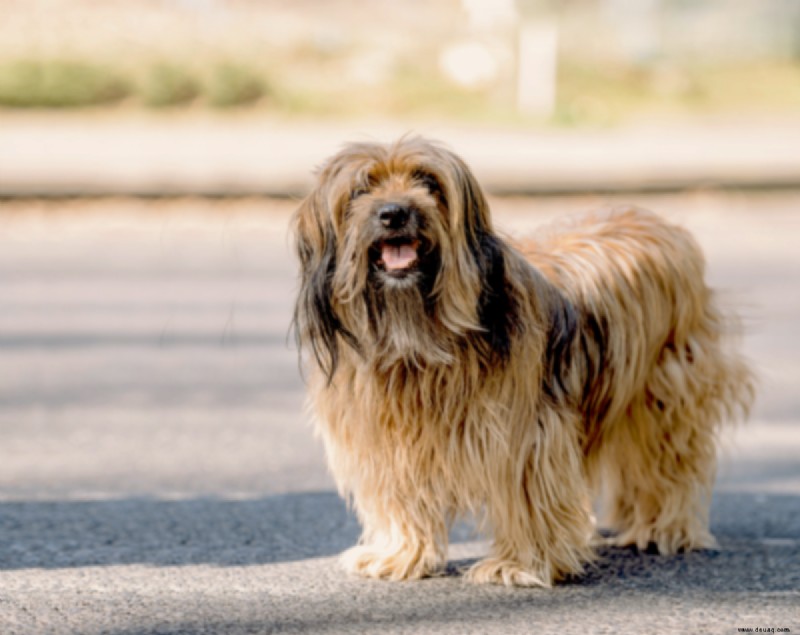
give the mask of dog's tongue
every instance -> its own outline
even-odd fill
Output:
[[[410,244],[396,245],[384,244],[382,248],[382,253],[381,257],[387,270],[399,270],[408,268],[416,260],[417,256],[415,247]]]

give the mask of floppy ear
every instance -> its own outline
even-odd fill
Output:
[[[459,156],[449,152],[455,176],[456,200],[451,202],[455,205],[451,210],[452,217],[451,222],[457,230],[463,224],[462,230],[471,249],[477,248],[481,237],[487,234],[492,234],[493,230],[488,203],[482,189],[474,175],[466,163]],[[459,213],[459,207],[463,213]]]
[[[458,200],[453,203],[461,206],[462,214],[455,214],[456,222],[460,222],[462,231],[479,277],[479,291],[477,299],[477,318],[481,328],[481,338],[485,345],[479,347],[483,357],[490,363],[507,360],[511,351],[511,338],[518,325],[518,307],[507,279],[505,245],[494,233],[487,200],[477,180],[465,162],[452,154],[455,167]]]
[[[478,304],[478,316],[482,329],[482,336],[488,347],[484,355],[489,362],[505,362],[511,356],[512,336],[519,327],[519,308],[507,279],[505,258],[502,242],[492,234],[485,233],[477,238],[476,259],[481,276],[482,284]]]
[[[295,306],[292,326],[299,349],[310,346],[317,364],[330,382],[337,367],[339,355],[338,334],[355,347],[355,339],[342,325],[332,305],[332,283],[336,266],[336,239],[330,215],[322,188],[317,188],[303,202],[293,216],[292,227],[296,243],[296,249],[300,262],[300,288]]]

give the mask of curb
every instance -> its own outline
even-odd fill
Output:
[[[303,126],[260,121],[101,121],[49,118],[0,121],[0,200],[121,197],[152,198],[185,197],[218,198],[244,197],[301,198],[313,187],[313,170],[348,141],[392,141],[409,130],[400,123],[378,125],[322,124]],[[442,141],[465,159],[488,194],[499,196],[541,196],[554,195],[677,192],[698,189],[728,189],[749,190],[800,189],[800,119],[785,122],[635,127],[597,131],[479,129],[428,125],[417,126],[414,132]]]
[[[45,183],[21,185],[0,183],[0,202],[35,200],[101,199],[109,198],[162,199],[190,198],[216,200],[254,198],[282,200],[300,200],[310,192],[310,184],[293,183],[261,187],[240,185],[205,187],[182,187],[178,185],[160,185],[129,187],[118,187],[99,184],[54,185]],[[800,174],[796,176],[748,179],[740,178],[706,178],[664,179],[656,181],[616,182],[579,181],[555,183],[509,183],[481,181],[487,195],[498,197],[535,197],[593,195],[666,194],[690,191],[773,191],[800,190]]]

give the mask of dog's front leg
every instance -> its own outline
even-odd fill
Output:
[[[382,492],[380,496],[368,496],[364,491],[354,496],[356,507],[364,529],[359,544],[345,552],[340,560],[348,572],[367,577],[394,580],[416,579],[432,575],[445,559],[447,544],[447,526],[443,515],[439,513],[425,492],[419,491],[413,497],[396,492]]]
[[[487,522],[493,533],[492,554],[471,567],[466,574],[467,579],[476,583],[494,583],[509,586],[531,586],[548,587],[568,575],[580,573],[593,554],[589,544],[593,531],[579,445],[576,441],[576,418],[573,413],[544,405],[540,408],[537,423],[527,427],[513,446],[520,451],[520,456],[494,462],[493,487],[487,494]]]

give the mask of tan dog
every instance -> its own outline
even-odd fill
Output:
[[[468,570],[471,581],[546,586],[581,569],[592,557],[591,498],[603,488],[606,519],[619,545],[656,546],[661,553],[711,546],[707,510],[715,473],[716,435],[725,420],[747,412],[754,391],[750,371],[726,341],[727,324],[704,281],[704,261],[698,246],[686,231],[637,208],[618,208],[588,217],[515,248],[495,234],[485,197],[467,166],[456,155],[426,140],[405,138],[393,145],[355,144],[331,158],[319,173],[318,184],[293,217],[302,280],[294,318],[298,342],[308,355],[310,389],[331,468],[342,494],[353,501],[364,530],[360,544],[344,554],[345,567],[362,575],[394,579],[418,578],[435,572],[446,557],[449,524],[461,514],[474,513],[493,536],[492,554]]]

